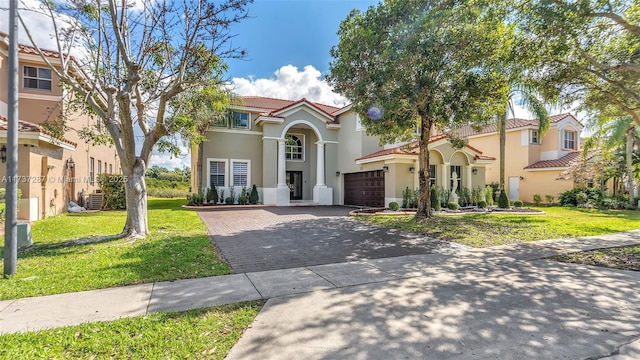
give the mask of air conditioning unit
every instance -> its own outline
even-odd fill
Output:
[[[103,200],[103,194],[101,193],[91,193],[93,194],[89,194],[87,206],[88,211],[89,210],[99,210],[102,208]]]

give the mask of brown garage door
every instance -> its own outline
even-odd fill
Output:
[[[372,171],[344,174],[344,186],[345,190],[344,205],[350,205],[376,207],[383,207],[384,205],[385,192],[384,173],[382,170]]]

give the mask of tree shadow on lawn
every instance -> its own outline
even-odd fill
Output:
[[[436,359],[463,358],[543,359],[560,358],[593,358],[615,352],[618,346],[629,342],[640,336],[640,294],[637,290],[640,274],[539,260],[528,263],[496,259],[455,257],[441,263],[420,262],[402,265],[372,261],[372,265],[388,272],[415,276],[418,271],[423,276],[271,299],[232,352],[229,359],[288,358],[323,359],[388,358]]]
[[[30,267],[35,267],[34,272],[27,269],[21,271],[21,279],[25,276],[35,276],[27,282],[16,278],[14,286],[26,289],[40,287],[46,290],[55,286],[56,290],[48,290],[47,294],[61,293],[144,283],[227,274],[231,273],[230,267],[219,258],[214,247],[207,236],[189,237],[168,237],[150,240],[146,239],[131,243],[126,241],[91,244],[35,250],[20,255],[19,262],[28,262]],[[41,290],[37,295],[45,294]]]

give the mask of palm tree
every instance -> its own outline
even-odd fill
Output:
[[[534,90],[524,85],[515,85],[510,89],[505,110],[499,117],[498,129],[500,145],[499,153],[500,161],[500,166],[499,183],[500,189],[505,189],[505,168],[506,146],[506,126],[509,113],[515,119],[515,110],[514,99],[519,98],[525,109],[534,115],[538,121],[539,129],[539,138],[548,130],[549,124],[549,115],[544,105],[544,101],[540,98]]]

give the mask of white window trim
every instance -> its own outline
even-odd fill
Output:
[[[229,176],[228,178],[230,182],[231,186],[236,187],[243,187],[240,185],[236,185],[232,183],[233,179],[233,167],[234,163],[247,163],[247,183],[246,187],[248,188],[252,186],[251,177],[251,160],[247,159],[231,159],[230,162],[229,171],[228,169]],[[225,178],[225,183],[227,179],[227,178]]]
[[[302,159],[286,159],[287,162],[301,162],[299,163],[305,162],[306,158],[306,141],[305,136],[304,134],[294,133],[288,133],[284,136],[293,135],[301,139],[302,143]],[[286,156],[286,142],[285,144],[285,158]]]
[[[207,182],[206,180],[207,188],[209,189],[211,188],[210,175],[210,162],[224,162],[225,164],[225,172],[224,187],[227,188],[229,187],[229,161],[228,159],[214,158],[207,158],[206,161],[206,166]]]
[[[530,144],[533,144],[538,145],[542,144],[541,134],[539,130],[530,130],[530,134],[529,139]],[[536,133],[537,133],[537,141],[534,142],[533,139],[533,134]]]
[[[22,88],[30,90],[39,91],[52,92],[53,90],[53,72],[49,68],[36,66],[27,65],[23,65],[22,68]],[[51,89],[42,89],[38,87],[32,88],[34,87],[27,87],[23,84],[25,79],[35,79],[38,81],[42,80],[45,81],[50,81],[51,83]],[[44,69],[49,70],[51,74],[51,78],[50,79],[44,78],[40,78],[39,75],[39,69]],[[36,77],[28,76],[25,75],[25,68],[28,68],[27,67],[36,69],[38,74]]]
[[[570,129],[562,129],[561,136],[561,146],[562,150],[577,150],[578,148],[578,132],[574,130]],[[573,140],[574,144],[574,148],[570,148],[565,146],[566,140],[565,135],[570,132],[574,134]]]

